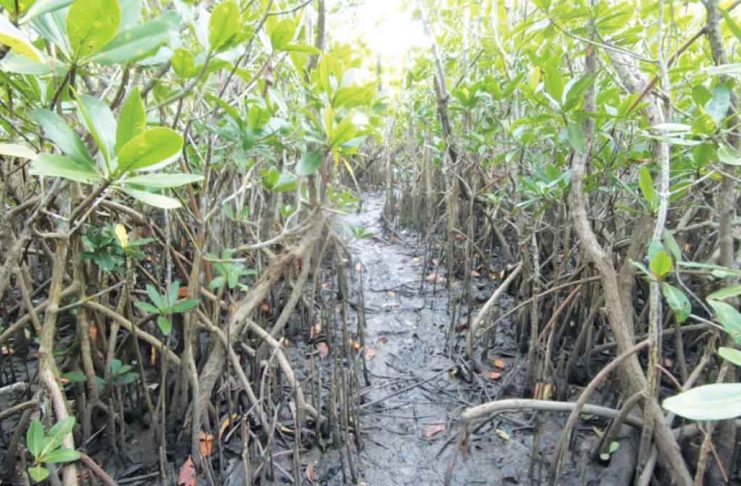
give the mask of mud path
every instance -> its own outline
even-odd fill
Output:
[[[371,385],[362,391],[361,420],[364,447],[360,454],[359,473],[367,485],[401,485],[442,484],[456,448],[456,434],[460,428],[452,422],[462,409],[494,397],[507,380],[492,382],[486,373],[470,376],[471,383],[462,379],[453,371],[459,364],[450,356],[447,344],[449,340],[450,316],[447,311],[449,294],[443,282],[433,286],[427,278],[434,269],[423,268],[424,244],[413,234],[387,235],[382,224],[383,196],[366,194],[362,213],[344,217],[344,224],[364,227],[372,236],[350,239],[348,245],[353,257],[356,270],[362,265],[364,271],[355,273],[354,289],[356,294],[359,286],[358,278],[363,277],[367,328],[366,353]],[[493,442],[483,453],[476,453],[464,460],[458,459],[453,470],[453,484],[501,484],[505,479],[517,476],[516,471],[528,470],[530,447],[511,439],[511,425],[504,425],[498,430],[492,429],[486,442]],[[514,357],[514,338],[505,331],[501,341],[505,343],[500,351]],[[454,333],[451,341],[462,344],[465,333]],[[516,373],[515,359],[508,359],[508,366]],[[493,454],[492,450],[507,448],[507,453]]]

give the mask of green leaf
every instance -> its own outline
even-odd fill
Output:
[[[718,351],[719,355],[723,358],[737,366],[741,367],[741,350],[725,347],[720,347]]]
[[[120,151],[125,144],[133,138],[143,132],[146,128],[146,116],[144,104],[140,94],[139,87],[133,89],[124,102],[120,112],[118,125],[116,133],[116,150]]]
[[[729,29],[734,35],[737,39],[741,40],[741,28],[736,23],[732,17],[726,9],[719,8],[720,13],[724,18]]]
[[[218,50],[228,45],[233,38],[239,33],[241,26],[241,15],[239,7],[235,1],[231,0],[227,0],[218,5],[213,11],[209,20],[209,45],[212,50]]]
[[[724,85],[718,85],[713,90],[711,99],[704,107],[706,113],[712,117],[716,124],[719,124],[725,117],[728,111],[731,101],[730,97],[731,93],[729,88]]]
[[[717,278],[737,277],[741,278],[741,270],[734,269],[726,267],[713,264],[709,264],[696,262],[679,262],[680,265],[687,268],[696,268],[700,269],[709,270],[712,275]]]
[[[71,4],[73,0],[36,0],[20,21],[21,24],[25,24],[34,18],[44,14],[65,8]]]
[[[119,384],[121,385],[125,385],[133,383],[138,380],[139,374],[138,376],[138,373],[131,372],[133,373],[126,373],[121,376],[118,380]]]
[[[344,143],[354,139],[357,133],[353,120],[352,114],[348,114],[338,125],[334,126],[328,134],[329,136],[329,145],[332,147],[338,147]]]
[[[652,176],[648,167],[644,165],[639,168],[639,186],[640,190],[648,204],[650,209],[653,211],[658,207],[659,201],[658,195],[654,188]]]
[[[661,283],[662,292],[667,302],[674,313],[677,322],[681,324],[688,318],[692,310],[690,301],[684,292],[676,287],[664,282]]]
[[[170,320],[167,318],[163,316],[158,316],[157,321],[158,326],[160,330],[163,334],[167,336],[171,331],[172,326]]]
[[[46,457],[50,452],[58,447],[62,443],[63,439],[73,431],[76,422],[75,417],[68,417],[59,421],[52,426],[47,435],[47,442],[42,451],[41,456]]]
[[[0,155],[7,157],[23,158],[26,159],[34,160],[37,156],[36,152],[23,145],[15,144],[4,143],[0,143]]]
[[[732,306],[726,303],[713,300],[708,300],[709,305],[711,306],[714,312],[715,318],[724,328],[724,329],[732,338],[737,344],[741,344],[741,314]]]
[[[200,302],[196,299],[184,299],[178,301],[173,304],[172,309],[172,313],[182,313],[194,308],[198,306]]]
[[[700,386],[666,399],[663,403],[664,408],[677,415],[693,420],[722,420],[735,418],[741,415],[741,383],[720,383]]]
[[[286,50],[286,49],[290,44],[295,34],[296,29],[296,25],[292,19],[284,19],[275,24],[270,32],[270,39],[272,48],[276,51]]]
[[[283,47],[283,50],[291,52],[296,52],[308,54],[313,55],[320,55],[321,51],[315,47],[310,45],[304,44],[290,44]]]
[[[150,299],[158,309],[166,309],[167,305],[164,298],[157,290],[153,285],[147,284],[145,288],[148,296]]]
[[[176,74],[180,77],[185,79],[195,77],[198,73],[198,69],[196,68],[193,54],[188,50],[181,48],[177,48],[174,52],[171,60],[171,64]]]
[[[66,463],[75,461],[80,458],[80,453],[75,450],[67,448],[60,448],[51,452],[44,457],[44,462],[49,463]]]
[[[741,295],[741,285],[737,285],[735,286],[727,287],[714,292],[707,296],[707,299],[716,300],[722,300],[740,295]]]
[[[544,72],[544,86],[546,91],[557,103],[561,103],[564,87],[564,83],[559,71],[559,67],[557,62],[548,62]]]
[[[27,431],[26,442],[27,448],[35,458],[38,458],[43,448],[44,436],[44,431],[43,426],[39,420],[40,419],[33,419]]]
[[[39,154],[39,156],[30,164],[29,174],[47,177],[58,177],[89,184],[102,180],[102,177],[91,164],[80,163],[68,157],[60,155],[44,154]]]
[[[567,127],[567,134],[569,143],[571,146],[577,153],[584,154],[586,150],[586,144],[585,135],[583,129],[580,125],[573,123],[569,123]]]
[[[155,173],[153,174],[140,175],[128,178],[121,183],[128,185],[131,184],[156,189],[179,187],[204,180],[202,175],[177,173],[171,174]]]
[[[135,136],[123,145],[118,153],[119,163],[119,170],[125,172],[131,172],[154,166],[162,167],[174,161],[178,157],[183,146],[183,140],[182,136],[170,128],[162,127],[157,127],[146,130]]]
[[[139,190],[135,190],[130,188],[127,188],[123,191],[132,197],[146,204],[163,209],[176,209],[182,206],[178,200],[170,197]]]
[[[285,173],[281,173],[278,179],[275,183],[271,188],[272,191],[279,192],[286,192],[294,190],[296,187],[296,180],[291,174]]]
[[[30,477],[35,482],[41,482],[45,480],[49,477],[49,472],[47,468],[43,466],[34,466],[27,469]]]
[[[218,289],[224,286],[225,282],[225,278],[222,276],[213,279],[209,284],[209,288],[212,289]]]
[[[146,302],[145,302],[138,301],[134,303],[135,307],[145,312],[152,314],[158,314],[159,310],[154,306]]]
[[[308,176],[314,174],[321,167],[323,160],[323,153],[319,151],[306,151],[297,165],[296,170],[297,175],[302,176]]]
[[[84,58],[97,52],[117,35],[119,27],[121,12],[118,0],[75,0],[70,7],[67,18],[67,31],[71,47],[76,59]]]
[[[720,145],[717,150],[717,156],[719,161],[725,164],[735,166],[741,166],[741,155],[738,151],[731,147],[724,145]]]
[[[44,62],[44,59],[40,52],[34,47],[25,34],[8,20],[4,15],[0,15],[0,43],[8,46],[15,52],[38,62]]]
[[[33,119],[40,124],[46,137],[47,137],[64,153],[76,161],[83,163],[92,163],[92,158],[84,144],[80,138],[58,114],[46,109],[38,109],[33,112]]]
[[[79,111],[83,122],[88,130],[92,135],[103,156],[106,161],[110,160],[113,156],[115,151],[115,140],[117,129],[117,125],[113,115],[108,106],[98,99],[87,95],[81,95],[78,100]]]
[[[129,63],[143,59],[152,55],[163,45],[167,43],[174,23],[172,16],[163,17],[140,24],[121,32],[98,53],[90,57],[90,61],[105,65]]]
[[[87,379],[86,375],[79,371],[70,371],[61,375],[71,383],[78,383],[85,382]]]
[[[668,249],[674,260],[678,262],[682,261],[682,252],[679,245],[674,237],[672,232],[668,230],[664,230],[663,234],[664,242],[664,246]]]
[[[667,252],[662,249],[655,254],[651,259],[649,263],[649,267],[654,277],[660,279],[673,270],[673,261]]]

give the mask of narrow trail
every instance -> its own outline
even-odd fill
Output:
[[[344,217],[345,224],[365,227],[373,236],[351,239],[349,246],[355,265],[362,264],[363,272],[356,272],[355,293],[358,289],[357,275],[363,275],[367,329],[366,348],[371,385],[365,389],[360,413],[364,447],[360,454],[359,473],[367,485],[399,485],[442,484],[456,445],[455,433],[460,429],[451,422],[464,407],[478,403],[477,396],[485,399],[490,383],[481,383],[481,377],[474,377],[480,384],[469,384],[449,372],[457,363],[446,354],[450,317],[447,312],[449,292],[441,282],[435,288],[430,284],[421,285],[429,270],[423,268],[424,244],[413,235],[385,238],[382,217],[384,197],[375,193],[364,196],[363,212]],[[500,484],[513,470],[504,463],[509,460],[517,470],[529,462],[529,447],[509,440],[507,448],[516,447],[518,454],[497,457],[489,452],[473,455],[464,460],[458,458],[453,473],[453,484]],[[449,438],[453,440],[438,457],[439,452]],[[506,444],[492,432],[491,440]]]

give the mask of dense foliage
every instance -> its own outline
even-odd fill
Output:
[[[472,364],[485,360],[489,333],[501,319],[474,313],[474,277],[498,275],[517,300],[514,311],[521,352],[527,355],[527,399],[584,401],[604,377],[588,371],[596,348],[620,355],[619,404],[640,402],[642,430],[635,475],[686,484],[725,478],[732,470],[741,392],[736,367],[741,365],[740,279],[736,188],[741,155],[737,98],[741,33],[735,2],[489,0],[481,2],[419,0],[406,6],[430,36],[431,48],[409,50],[402,72],[374,57],[364,46],[332,38],[325,1],[0,0],[0,145],[2,204],[0,211],[0,347],[26,361],[38,348],[38,387],[17,410],[29,453],[28,476],[42,482],[61,463],[64,484],[76,484],[80,445],[104,440],[113,452],[126,449],[127,417],[136,407],[154,429],[162,480],[189,455],[198,471],[217,479],[203,441],[242,416],[244,436],[258,441],[261,454],[273,445],[272,417],[291,399],[287,420],[296,436],[293,477],[299,478],[302,420],[316,426],[317,434],[350,399],[342,393],[306,398],[283,350],[289,319],[299,319],[305,331],[327,316],[320,268],[333,267],[339,294],[345,293],[344,249],[330,222],[334,215],[357,208],[365,185],[384,184],[387,218],[414,227],[439,247],[453,296],[449,311],[467,316],[467,335],[454,350]],[[700,451],[683,456],[672,428],[674,415],[711,423],[703,428]],[[556,482],[570,430],[568,426],[551,471]],[[351,353],[345,318],[338,346]],[[570,384],[586,386],[581,398],[569,396]],[[6,475],[15,472],[15,456],[5,461]],[[179,432],[187,448],[172,445]],[[362,340],[361,324],[350,333]],[[263,362],[277,363],[275,374]]]

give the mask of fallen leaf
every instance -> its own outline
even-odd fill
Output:
[[[440,260],[437,258],[433,258],[432,261],[433,265],[438,266],[440,264]]]
[[[178,297],[180,298],[184,298],[188,297],[188,288],[186,287],[182,287],[178,289]]]
[[[348,341],[348,345],[356,352],[357,352],[361,351],[362,347],[359,341],[358,341],[350,339]]]
[[[444,281],[444,277],[443,277],[436,272],[433,272],[428,275],[425,277],[426,282],[431,283],[436,283],[434,282],[440,283]]]
[[[503,375],[499,372],[491,371],[487,373],[487,377],[492,380],[499,380],[502,376]]]
[[[190,455],[181,467],[179,473],[177,483],[178,486],[196,486],[196,468]]]
[[[469,327],[469,325],[467,321],[463,321],[456,325],[455,330],[457,332],[461,332],[467,330]]]
[[[500,429],[496,429],[496,433],[500,438],[506,442],[507,442],[511,439],[510,438],[509,434],[505,431]]]
[[[455,240],[458,241],[464,241],[466,238],[466,236],[462,234],[458,233],[456,233],[454,237]]]
[[[325,358],[329,355],[329,350],[328,346],[325,342],[321,342],[317,344],[317,349],[321,358]]]
[[[214,438],[212,434],[208,434],[200,431],[199,438],[199,451],[202,457],[209,457],[213,452],[213,442]]]
[[[365,269],[364,265],[360,262],[357,262],[355,266],[355,270],[357,273],[361,273],[365,271]]]
[[[445,430],[446,426],[442,422],[437,424],[433,424],[424,428],[423,434],[426,439],[431,439],[438,435]]]
[[[261,310],[264,316],[269,316],[271,312],[271,307],[269,303],[267,302],[263,302],[260,306],[260,310]]]
[[[385,336],[380,336],[377,340],[378,343],[381,344],[385,344],[388,342],[388,338]]]
[[[316,475],[313,463],[306,466],[305,475],[307,479],[310,483],[314,483],[316,480]]]
[[[498,368],[499,369],[504,369],[507,367],[503,359],[497,358],[492,361],[494,367]]]
[[[320,335],[322,330],[322,326],[320,322],[319,322],[310,328],[309,336],[312,340]]]
[[[371,348],[367,348],[365,354],[366,359],[370,360],[374,358],[377,354],[377,352],[376,350]]]
[[[1,346],[0,349],[0,354],[4,355],[5,356],[9,356],[15,354],[15,350],[11,347],[5,346]]]
[[[396,296],[395,292],[391,291],[388,291],[387,294],[388,297],[393,298]]]
[[[329,282],[325,282],[321,284],[322,289],[329,289],[331,284]]]
[[[471,277],[474,278],[478,278],[480,277],[480,273],[478,271],[474,270],[472,270],[471,273]]]

